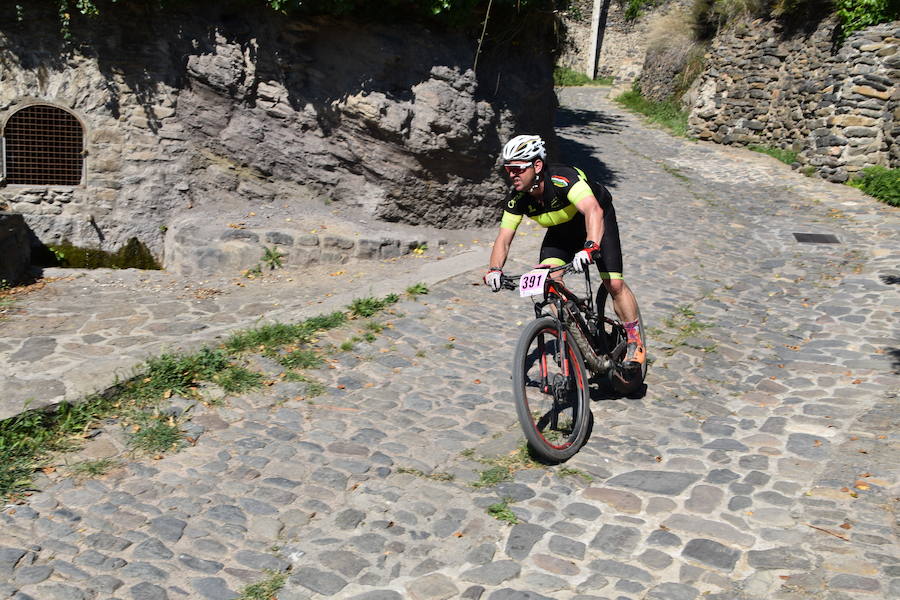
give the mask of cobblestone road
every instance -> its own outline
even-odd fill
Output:
[[[386,599],[717,599],[890,598],[900,597],[900,555],[897,537],[898,412],[899,214],[849,188],[804,178],[765,156],[672,138],[607,105],[602,90],[565,90],[561,126],[567,159],[601,171],[613,190],[626,248],[626,276],[636,291],[652,335],[647,394],[637,399],[610,398],[597,388],[593,398],[594,430],[584,449],[564,466],[526,464],[508,481],[476,488],[481,472],[514,454],[521,443],[510,392],[510,350],[531,309],[512,294],[490,294],[478,283],[481,269],[446,280],[419,301],[402,301],[383,334],[318,373],[330,390],[313,403],[297,399],[301,384],[282,382],[197,414],[193,424],[203,430],[195,446],[157,461],[133,462],[96,481],[60,479],[0,516],[0,599],[228,599],[270,570],[289,573],[278,600],[333,598]],[[511,271],[531,264],[535,239],[515,244]],[[834,234],[839,244],[798,244],[793,232]],[[487,508],[505,503],[519,522],[513,525],[490,515]],[[275,366],[259,359],[256,366],[275,376]]]

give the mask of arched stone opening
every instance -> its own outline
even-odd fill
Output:
[[[9,185],[58,185],[74,186],[82,184],[84,169],[84,128],[78,118],[65,109],[50,104],[30,104],[16,111],[7,120],[2,129],[3,137],[3,182]]]

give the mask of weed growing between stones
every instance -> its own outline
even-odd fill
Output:
[[[320,396],[324,394],[327,388],[320,382],[304,374],[293,371],[286,372],[285,380],[288,381],[301,382],[306,384],[304,391],[305,398],[312,398]]]
[[[303,348],[299,348],[282,355],[278,358],[278,362],[283,366],[289,369],[302,369],[315,368],[321,366],[323,362],[322,358],[315,350]]]
[[[675,177],[683,181],[688,181],[688,177],[683,174],[677,167],[673,167],[667,164],[663,163],[662,162],[661,166],[666,172]]]
[[[679,106],[677,102],[668,101],[664,102],[653,101],[642,96],[639,88],[635,85],[632,89],[622,93],[614,99],[617,103],[634,112],[644,115],[648,121],[661,125],[671,133],[680,137],[687,137],[688,124],[687,123],[688,113]]]
[[[713,323],[706,323],[698,320],[696,312],[689,306],[684,305],[677,308],[675,312],[663,320],[664,325],[670,332],[657,328],[648,329],[648,333],[672,346],[666,350],[666,354],[670,356],[676,352],[678,346],[687,345],[708,352],[713,352],[717,349],[714,343],[701,345],[689,344],[688,340],[699,335],[706,329],[712,327]]]
[[[149,455],[154,455],[164,452],[180,449],[186,442],[179,425],[172,416],[154,415],[144,413],[132,427],[129,442],[129,446],[132,450]]]
[[[890,169],[879,166],[872,166],[862,170],[859,176],[847,182],[851,186],[856,187],[865,193],[882,201],[892,206],[900,206],[900,169]]]
[[[399,296],[396,294],[390,294],[382,299],[378,299],[371,297],[360,298],[354,299],[348,308],[352,317],[370,317],[376,313],[386,308],[386,307],[399,301]]]
[[[581,470],[569,467],[563,467],[558,470],[558,474],[562,477],[569,476],[576,476],[581,478],[587,482],[593,482],[593,477],[589,474]]]
[[[120,464],[116,459],[110,458],[99,458],[101,459],[86,460],[74,463],[68,466],[68,470],[71,475],[80,479],[85,479],[102,476]]]
[[[0,498],[12,497],[27,490],[37,469],[49,466],[54,455],[76,450],[91,431],[104,425],[119,424],[128,432],[130,451],[157,456],[194,442],[181,427],[189,418],[188,411],[199,402],[208,405],[216,403],[227,394],[239,393],[261,386],[265,377],[238,364],[244,353],[261,354],[275,358],[287,370],[279,376],[285,380],[305,383],[304,398],[311,398],[326,393],[325,385],[292,369],[319,366],[323,361],[320,350],[302,346],[314,343],[318,333],[345,324],[349,318],[365,313],[370,316],[396,302],[400,296],[392,294],[383,299],[365,298],[350,306],[351,314],[339,311],[293,324],[276,323],[234,333],[218,348],[205,347],[192,354],[165,354],[149,359],[135,377],[121,383],[106,393],[92,396],[79,403],[61,403],[52,410],[29,410],[0,422]],[[103,473],[104,463],[85,463],[75,469],[81,474],[96,476]],[[161,405],[180,397],[189,408],[174,414],[161,411]],[[383,326],[369,322],[362,339],[372,341]]]
[[[510,499],[504,498],[502,501],[491,505],[487,507],[487,513],[496,519],[507,522],[511,524],[517,524],[519,521],[515,514],[509,509]]]
[[[72,450],[77,447],[78,441],[95,421],[98,415],[104,415],[115,409],[113,399],[95,396],[80,404],[60,403],[53,411],[37,409],[24,412],[0,422],[0,497],[6,497],[26,489],[35,470],[46,465],[45,458],[52,453]]]
[[[775,148],[767,146],[753,145],[749,145],[746,147],[750,150],[768,155],[788,165],[792,165],[797,162],[798,153],[790,150]]]
[[[409,474],[418,477],[438,481],[454,481],[454,475],[444,472],[425,473],[419,469],[404,467],[398,467],[395,471],[399,474]]]
[[[290,324],[284,323],[272,323],[256,328],[239,331],[228,338],[224,345],[224,349],[231,353],[239,353],[252,350],[267,355],[274,353],[279,347],[310,343],[317,332],[334,328],[344,324],[347,319],[347,315],[339,310],[330,314],[314,317],[299,323]]]
[[[406,289],[406,294],[412,298],[416,298],[417,296],[427,294],[429,291],[425,283],[420,282],[415,284],[411,286]]]
[[[272,600],[283,587],[287,578],[287,574],[266,570],[267,577],[259,582],[249,585],[242,590],[240,596],[235,600]]]
[[[532,459],[526,444],[524,443],[508,455],[490,458],[478,458],[478,462],[491,466],[479,473],[479,481],[471,483],[473,488],[491,487],[505,481],[511,481],[513,474],[517,471],[535,468],[544,468],[544,466]]]
[[[271,271],[283,267],[283,259],[285,255],[278,248],[273,246],[273,247],[264,247],[264,253],[261,260]]]

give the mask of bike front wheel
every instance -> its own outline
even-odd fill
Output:
[[[513,368],[514,394],[518,419],[529,446],[536,456],[548,463],[559,463],[571,458],[582,446],[589,430],[591,414],[587,371],[581,352],[569,337],[564,344],[556,319],[545,317],[532,322],[523,330],[515,350]],[[564,357],[559,350],[564,346]]]

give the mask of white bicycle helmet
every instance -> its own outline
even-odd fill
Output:
[[[543,160],[546,155],[545,144],[541,137],[537,135],[520,135],[511,139],[504,147],[502,153],[503,162],[516,161],[530,161],[539,158]]]

